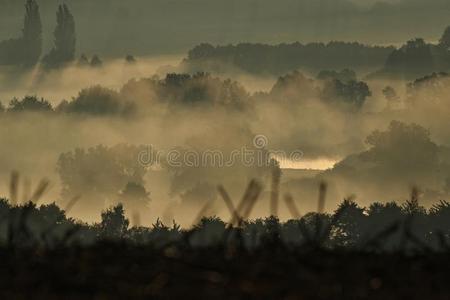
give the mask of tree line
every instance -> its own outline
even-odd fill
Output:
[[[117,91],[97,85],[81,90],[78,95],[70,100],[63,100],[55,106],[45,99],[29,95],[19,99],[15,98],[10,101],[6,107],[0,103],[0,112],[13,113],[23,112],[60,113],[100,116],[114,116],[131,117],[143,112],[156,105],[162,105],[171,110],[175,110],[179,108],[222,108],[233,111],[247,111],[259,102],[265,100],[282,102],[291,101],[298,104],[305,98],[310,97],[317,99],[328,105],[356,111],[360,109],[371,94],[369,87],[365,82],[357,80],[355,73],[349,69],[341,72],[329,71],[322,71],[317,78],[310,78],[297,71],[279,77],[271,90],[266,93],[258,93],[250,94],[239,82],[228,79],[222,79],[207,73],[186,74],[170,73],[163,78],[155,77],[129,80],[119,91]],[[144,95],[137,91],[145,91]]]
[[[377,202],[363,208],[351,199],[345,199],[333,213],[313,212],[300,216],[294,214],[290,220],[282,222],[275,216],[252,220],[242,219],[236,225],[213,216],[201,217],[191,228],[183,229],[173,221],[172,225],[163,224],[159,219],[150,227],[142,227],[137,217],[131,222],[126,216],[122,203],[103,211],[99,223],[89,224],[67,217],[65,212],[71,208],[62,209],[55,204],[38,205],[30,201],[22,204],[15,204],[5,199],[0,199],[0,212],[1,220],[0,243],[5,246],[23,247],[38,246],[86,245],[105,240],[119,240],[135,244],[148,244],[159,247],[175,243],[182,244],[187,242],[191,246],[200,247],[223,246],[232,241],[230,238],[239,238],[242,246],[248,249],[255,249],[275,243],[293,247],[313,246],[329,249],[354,249],[368,251],[446,251],[450,245],[450,203],[442,200],[427,210],[419,204],[414,190],[411,199],[401,204],[391,202],[383,203]]]
[[[184,61],[184,65],[189,69],[197,71],[214,71],[218,72],[230,70],[236,68],[254,74],[260,74],[281,75],[294,70],[303,69],[314,71],[320,70],[325,68],[332,69],[339,69],[350,68],[354,69],[363,68],[376,68],[382,65],[395,48],[393,47],[369,46],[354,42],[354,43],[333,41],[328,43],[312,43],[306,44],[298,43],[273,45],[244,43],[235,45],[220,46],[215,46],[206,43],[198,45],[189,51],[187,57]]]
[[[413,39],[408,41],[401,47],[392,52],[387,59],[383,68],[379,71],[371,75],[375,77],[380,76],[388,77],[413,79],[419,77],[425,76],[432,73],[439,72],[448,72],[450,69],[450,26],[448,26],[442,35],[437,44],[427,43],[424,39],[420,38]]]
[[[45,68],[51,68],[60,67],[74,60],[75,56],[76,42],[76,33],[74,17],[66,4],[59,4],[56,14],[56,26],[53,35],[53,46],[49,52],[42,57],[43,46],[42,39],[42,23],[39,10],[39,6],[35,0],[27,0],[25,4],[25,14],[23,24],[22,34],[19,38],[14,38],[0,42],[0,65],[12,65],[26,67],[33,67],[41,61]]]
[[[450,70],[450,25],[445,30],[437,44],[426,43],[421,37],[407,41],[404,45],[397,49],[393,47],[369,46],[358,43],[351,43],[334,41],[327,44],[321,43],[314,43],[304,44],[298,43],[273,45],[244,43],[235,45],[216,46],[206,43],[201,44],[191,49],[183,63],[189,70],[200,71],[226,72],[236,69],[255,74],[280,75],[294,70],[301,69],[315,71],[326,68],[333,69],[382,69],[371,74],[370,77],[388,76],[412,79],[432,73]]]

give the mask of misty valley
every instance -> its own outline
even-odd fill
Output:
[[[446,299],[450,241],[450,5],[445,1],[404,0],[380,2],[283,0],[277,5],[268,0],[258,3],[193,0],[186,3],[132,0],[127,4],[109,1],[0,0],[0,258],[5,298],[58,298],[252,299]],[[436,16],[433,24],[413,29],[420,15]],[[174,22],[169,25],[161,16],[165,13]],[[399,23],[386,32],[383,27]],[[30,263],[21,263],[23,257],[29,257]]]

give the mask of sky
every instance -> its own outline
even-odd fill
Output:
[[[431,40],[437,40],[443,30],[450,22],[450,2],[442,0],[405,0],[376,2],[372,0],[359,1],[341,0],[149,0],[131,0],[127,1],[109,0],[66,0],[76,19],[78,36],[78,54],[85,53],[91,55],[95,53],[101,56],[122,56],[130,52],[136,55],[161,54],[181,54],[202,42],[221,44],[245,42],[277,43],[298,41],[303,42],[339,40],[378,44],[400,44],[413,37],[421,37]],[[0,0],[0,40],[18,36],[22,25],[23,5],[22,1],[12,0]],[[56,7],[60,0],[39,0],[44,28],[44,40],[46,50],[51,47]]]

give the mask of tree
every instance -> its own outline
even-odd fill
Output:
[[[160,99],[164,99],[175,106],[179,106],[179,104],[190,106],[201,105],[208,105],[223,106],[232,109],[244,109],[246,106],[246,101],[249,97],[248,93],[241,85],[234,81],[228,80],[222,80],[207,73],[200,72],[193,75],[185,74],[167,74],[165,79],[158,82],[157,92]]]
[[[365,230],[364,239],[368,240],[373,238],[381,232],[389,230],[389,233],[383,238],[379,238],[373,241],[373,246],[383,249],[392,250],[396,248],[401,240],[403,233],[394,229],[404,221],[405,217],[402,207],[394,201],[386,203],[382,203],[376,202],[371,204],[367,210],[367,216]]]
[[[93,67],[101,67],[103,64],[102,60],[96,55],[94,55],[91,60],[90,62],[90,66]]]
[[[195,47],[188,52],[188,58],[189,60],[202,59],[208,58],[214,55],[215,48],[211,45],[206,43],[203,43]]]
[[[35,0],[27,0],[25,4],[25,13],[22,31],[22,36],[0,42],[0,65],[13,65],[31,67],[37,63],[41,55],[42,49],[42,25],[40,16],[39,7]]]
[[[134,56],[129,54],[129,56],[128,54],[125,58],[126,63],[131,64],[137,63],[136,62],[136,60]]]
[[[119,193],[120,202],[124,204],[129,209],[137,211],[140,213],[142,213],[149,209],[147,206],[150,201],[149,193],[142,184],[133,182],[128,182],[123,190]]]
[[[43,61],[46,66],[50,68],[59,67],[65,64],[74,60],[75,56],[76,38],[74,17],[69,10],[66,4],[63,4],[59,6],[57,13],[57,24],[54,33],[54,46],[48,54],[44,57]]]
[[[429,214],[429,218],[431,225],[434,234],[439,232],[448,238],[450,237],[450,203],[446,201],[441,201],[437,204],[434,204],[430,209]]]
[[[275,99],[282,99],[285,101],[301,101],[307,99],[316,95],[316,89],[314,85],[314,81],[304,75],[298,71],[294,71],[284,76],[279,77],[277,81],[272,88],[270,92],[270,96]]]
[[[275,45],[243,43],[236,45],[213,46],[209,44],[201,44],[190,50],[183,64],[191,72],[199,71],[218,72],[227,72],[231,69],[237,68],[253,74],[267,75],[267,74],[279,76],[295,70],[302,69],[314,70],[318,71],[324,67],[333,69],[369,67],[378,66],[384,62],[389,54],[395,49],[391,47],[366,46],[358,43],[335,42],[331,42],[327,44],[319,43],[302,44],[297,42],[290,44],[284,44]]]
[[[415,80],[407,85],[407,96],[408,94],[407,102],[413,105],[419,105],[423,104],[426,105],[435,104],[439,106],[439,110],[441,110],[443,106],[447,106],[448,100],[447,96],[449,92],[450,74],[443,72],[434,73]]]
[[[322,92],[322,97],[325,101],[335,103],[339,105],[343,104],[345,106],[356,109],[360,109],[365,102],[366,98],[372,95],[370,90],[368,86],[365,82],[351,81],[346,83],[339,80],[334,79],[326,82]]]
[[[450,26],[448,26],[444,32],[439,42],[439,45],[445,48],[445,49],[450,50]]]
[[[94,87],[87,88],[80,91],[78,96],[71,101],[60,107],[67,113],[71,113],[95,115],[127,115],[133,113],[135,108],[133,103],[123,100],[117,92],[100,86],[92,86]]]
[[[385,71],[391,75],[403,75],[407,77],[413,77],[422,76],[432,72],[437,68],[433,54],[434,46],[426,43],[423,39],[417,38],[409,41],[399,49],[392,52],[388,58],[385,65]]]
[[[31,66],[35,65],[38,61],[41,55],[42,51],[42,25],[40,16],[39,7],[35,0],[27,0],[25,7],[26,13],[25,11],[24,26],[22,31],[23,35],[22,40],[23,40],[23,44],[22,48],[23,52],[23,64],[26,66]]]
[[[119,238],[123,237],[127,230],[129,225],[129,220],[125,217],[125,213],[122,204],[118,204],[118,205],[101,213],[101,219],[102,217],[101,226],[102,234],[104,238],[112,239]]]
[[[57,168],[62,184],[62,197],[66,202],[77,196],[82,197],[76,208],[85,209],[103,209],[106,202],[115,203],[120,190],[130,182],[141,185],[144,183],[144,176],[147,170],[140,160],[141,152],[149,150],[144,146],[135,146],[124,144],[120,144],[112,147],[106,147],[102,145],[87,149],[77,149],[73,151],[61,154],[57,163]]]
[[[10,101],[9,106],[7,111],[10,112],[52,112],[53,110],[52,106],[47,100],[43,99],[44,98],[39,99],[35,96],[26,96],[21,100],[19,101],[18,99],[14,98],[14,99]]]
[[[203,217],[198,224],[195,224],[194,231],[191,241],[192,245],[197,246],[214,245],[218,245],[223,242],[223,238],[226,228],[227,224],[217,217]]]
[[[420,169],[424,172],[426,169],[434,167],[438,164],[438,146],[431,140],[429,131],[425,128],[416,124],[407,124],[397,121],[392,121],[387,131],[382,131],[376,130],[369,135],[366,140],[367,144],[372,146],[371,153],[380,160],[382,159],[389,162],[390,167],[396,167],[405,169],[415,168]]]
[[[324,80],[336,79],[342,81],[340,82],[348,83],[346,82],[356,81],[357,79],[356,73],[352,70],[348,69],[345,69],[339,72],[332,70],[324,70],[320,72],[317,76],[317,79]]]
[[[340,245],[349,246],[353,246],[358,244],[363,235],[365,228],[365,222],[366,217],[364,213],[365,209],[358,206],[359,205],[350,199],[345,199],[339,206],[337,210],[335,211],[335,215],[339,216],[335,226],[336,236],[336,242]]]
[[[79,67],[89,66],[87,65],[89,65],[89,61],[86,55],[83,53],[78,60],[78,63],[77,63]]]

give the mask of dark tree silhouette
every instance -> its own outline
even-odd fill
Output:
[[[52,112],[53,110],[52,106],[47,100],[43,99],[39,99],[35,96],[27,96],[22,99],[23,100],[14,99],[10,101],[7,111],[10,112]]]
[[[175,222],[173,227],[166,226],[158,219],[151,228],[135,226],[130,229],[124,206],[119,204],[102,212],[100,223],[90,225],[81,223],[67,217],[64,211],[54,203],[38,207],[35,203],[31,202],[17,205],[13,205],[5,199],[0,199],[0,216],[5,222],[0,222],[0,240],[1,244],[10,243],[17,247],[42,245],[47,246],[58,245],[58,241],[67,242],[66,237],[72,232],[73,242],[88,245],[104,239],[119,239],[125,243],[161,246],[188,241],[191,247],[220,247],[236,242],[248,249],[262,250],[287,245],[302,249],[315,248],[358,250],[407,250],[428,248],[442,251],[450,239],[450,225],[449,221],[450,205],[447,201],[440,201],[427,210],[419,204],[419,193],[414,189],[411,198],[402,204],[392,202],[371,204],[369,208],[361,207],[350,199],[344,200],[332,214],[318,213],[308,213],[303,217],[290,220],[284,223],[274,216],[253,220],[246,220],[238,227],[233,227],[216,217],[202,218],[190,230],[181,230]],[[409,240],[409,245],[404,244]]]
[[[63,104],[61,104],[60,110],[69,113],[73,113],[91,115],[121,115],[125,116],[134,112],[135,108],[132,102],[123,100],[117,92],[100,86],[95,86],[81,90],[78,96],[71,101]]]
[[[108,239],[118,239],[123,237],[127,230],[129,225],[129,220],[125,216],[125,212],[123,208],[122,204],[118,204],[118,205],[101,213],[101,219],[102,217],[101,225],[101,229],[102,237]]]
[[[23,37],[23,62],[25,66],[31,66],[35,65],[38,61],[41,55],[42,51],[42,25],[39,11],[39,7],[35,0],[27,0],[25,7],[26,11],[24,20]]]
[[[362,107],[366,100],[366,98],[372,95],[368,85],[364,82],[351,81],[347,83],[342,82],[339,80],[334,79],[326,82],[322,92],[322,97],[325,101],[358,110]]]
[[[359,244],[360,240],[364,234],[366,229],[365,222],[366,217],[364,213],[365,212],[364,208],[359,207],[357,203],[350,199],[346,199],[340,204],[338,208],[335,212],[335,215],[340,215],[335,225],[336,242],[340,245],[345,246],[355,246]]]
[[[317,95],[317,90],[313,79],[307,78],[302,72],[294,71],[290,73],[283,76],[279,77],[277,81],[270,91],[270,96],[275,99],[279,99],[282,101],[293,101],[297,102]]]
[[[130,64],[132,64],[136,63],[136,61],[135,57],[129,54],[129,56],[128,54],[125,58],[125,61]]]
[[[429,106],[430,104],[443,105],[447,105],[448,101],[448,97],[447,96],[450,91],[449,87],[450,79],[450,74],[443,72],[435,73],[417,79],[412,82],[408,83],[407,88],[407,102],[412,105],[419,105],[424,104]]]
[[[82,67],[87,66],[89,65],[89,61],[86,55],[83,53],[78,60],[78,66]]]
[[[93,67],[101,67],[103,64],[102,60],[96,55],[94,55],[91,60],[90,62],[90,66]]]
[[[119,202],[124,204],[125,209],[131,212],[137,212],[140,214],[145,214],[148,210],[148,205],[150,201],[150,194],[145,188],[142,184],[140,184],[133,182],[128,182],[123,190],[119,194]]]
[[[369,150],[371,159],[388,162],[385,167],[402,170],[398,176],[404,176],[404,174],[399,175],[407,170],[412,173],[418,173],[426,174],[436,169],[439,163],[439,147],[431,140],[429,131],[425,128],[416,124],[407,124],[397,121],[392,121],[387,131],[382,131],[376,130],[367,137],[366,142],[373,147]]]
[[[58,7],[57,15],[56,13],[57,20],[57,24],[54,33],[54,46],[46,56],[44,57],[43,62],[46,67],[51,68],[59,67],[69,62],[73,61],[75,57],[76,39],[75,26],[75,22],[74,18],[66,4],[63,4]]]
[[[364,45],[357,43],[331,42],[327,44],[321,43],[302,44],[297,42],[290,44],[285,44],[273,45],[242,43],[243,44],[220,46],[213,46],[209,44],[200,44],[189,51],[188,56],[184,61],[184,64],[193,71],[223,72],[237,67],[247,72],[258,74],[264,74],[281,75],[296,70],[300,68],[318,71],[325,68],[337,69],[381,66],[385,61],[389,54],[395,49],[392,47],[373,47]]]
[[[163,99],[171,104],[178,105],[180,104],[189,106],[202,105],[224,106],[231,109],[244,109],[249,96],[248,92],[238,83],[229,79],[223,80],[206,73],[197,73],[192,76],[188,74],[167,74],[166,78],[156,83],[156,90],[160,99]]]
[[[440,65],[435,58],[436,57],[434,45],[428,44],[421,38],[415,38],[417,39],[410,40],[399,49],[393,51],[386,61],[384,70],[384,74],[391,76],[400,76],[406,78],[416,78],[419,76],[423,76],[439,69]]]
[[[325,70],[321,71],[317,76],[317,79],[324,80],[336,79],[342,81],[340,82],[347,83],[352,81],[356,81],[357,79],[356,73],[353,70],[345,69],[339,72],[335,71]]]
[[[445,30],[442,36],[439,41],[439,45],[446,49],[446,50],[450,50],[450,26],[448,26]]]
[[[407,41],[402,47],[392,52],[387,59],[385,64],[384,69],[371,75],[372,76],[397,77],[409,79],[411,80],[420,77],[427,76],[432,73],[438,73],[450,71],[450,26],[445,29],[445,30],[438,44],[426,43],[423,38],[418,38]]]
[[[28,67],[34,66],[39,60],[42,50],[42,25],[40,16],[39,7],[35,0],[27,0],[25,4],[25,12],[22,31],[22,35],[20,38],[12,39],[0,42],[0,65],[14,65]]]
[[[441,200],[439,203],[433,205],[429,212],[430,227],[434,232],[433,236],[438,237],[439,231],[444,237],[449,238],[450,236],[450,202]]]

